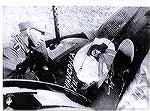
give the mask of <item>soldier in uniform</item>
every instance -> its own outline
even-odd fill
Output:
[[[44,37],[45,39],[45,33],[47,32],[46,27],[45,21],[41,21],[39,18],[32,20],[28,20],[24,22],[22,22],[18,24],[20,31],[20,33],[12,38],[9,42],[5,43],[3,47],[3,77],[4,79],[9,78],[13,78],[13,74],[14,72],[17,73],[16,70],[18,67],[18,71],[23,71],[19,73],[25,73],[23,78],[30,79],[36,79],[37,81],[37,78],[32,72],[28,70],[28,66],[26,65],[31,65],[32,60],[35,60],[30,56],[37,55],[42,55],[42,56],[46,61],[47,59],[47,51],[45,46],[45,42]],[[36,52],[36,54],[31,54],[34,52]],[[17,67],[18,64],[20,64],[21,65]],[[38,58],[39,58],[43,59],[39,56]],[[23,65],[23,67],[19,67],[22,65]],[[25,59],[29,58],[28,59],[28,60]],[[22,63],[24,64],[21,64]]]

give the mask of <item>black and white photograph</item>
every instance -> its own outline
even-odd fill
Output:
[[[3,101],[3,110],[7,111],[11,110],[65,110],[78,111],[117,110],[121,111],[126,110],[147,110],[149,107],[149,101],[150,93],[148,58],[150,54],[150,7],[146,6],[104,6],[99,4],[92,6],[68,6],[48,4],[46,5],[30,5],[26,6],[16,5],[2,5],[2,19],[3,55],[3,77],[2,75],[3,87],[2,95]]]

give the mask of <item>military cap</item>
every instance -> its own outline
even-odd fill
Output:
[[[25,22],[21,22],[18,24],[20,31],[24,30],[28,28],[34,28],[39,30],[40,31],[45,32],[49,32],[47,29],[46,23],[48,22],[43,20],[45,19],[34,18],[34,20],[32,17],[32,19],[24,21]]]

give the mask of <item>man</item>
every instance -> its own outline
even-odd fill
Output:
[[[47,33],[46,26],[42,18],[42,20],[37,18],[36,20],[34,17],[34,20],[28,20],[24,22],[22,22],[18,24],[20,31],[20,33],[12,38],[10,41],[10,42],[4,44],[3,51],[3,78],[18,78],[13,76],[15,73],[18,77],[18,73],[23,75],[24,76],[19,78],[34,79],[38,80],[37,79],[37,78],[32,72],[31,74],[31,70],[35,69],[36,68],[32,66],[32,69],[31,66],[29,71],[28,66],[29,65],[33,65],[34,63],[32,62],[41,62],[40,64],[44,63],[46,61],[42,61],[48,59],[47,55],[47,51],[45,46],[45,42],[44,37],[45,39],[45,33]],[[38,67],[36,66],[38,69],[39,67],[38,65]],[[48,68],[46,67],[45,67],[46,69]],[[40,60],[37,60],[38,59]],[[44,65],[43,66],[44,68]],[[29,73],[30,72],[30,75]],[[26,74],[23,74],[24,73]]]

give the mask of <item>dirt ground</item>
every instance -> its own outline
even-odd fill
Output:
[[[92,30],[99,27],[101,24],[103,22],[117,10],[119,9],[119,7],[97,6],[99,7],[93,6],[57,6],[58,19],[60,34],[61,36],[73,34],[83,32]],[[55,37],[54,24],[52,8],[52,6],[3,6],[3,36],[4,42],[9,40],[11,36],[16,34],[19,33],[18,23],[26,20],[36,16],[38,17],[42,17],[48,20],[48,29],[50,32],[50,38],[54,38]]]

